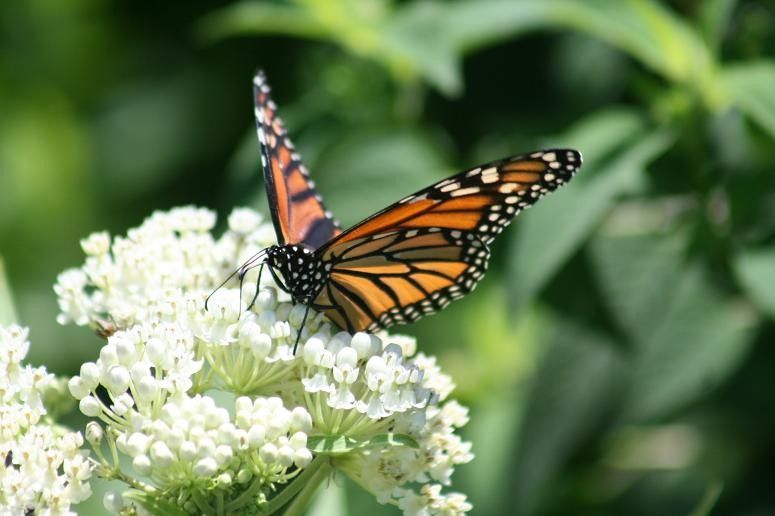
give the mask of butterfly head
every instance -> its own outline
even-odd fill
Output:
[[[325,283],[327,276],[327,272],[324,265],[317,257],[313,251],[302,245],[286,245],[267,248],[266,253],[266,263],[279,286],[291,295],[295,302],[306,302],[318,292]],[[277,274],[282,275],[282,282]]]

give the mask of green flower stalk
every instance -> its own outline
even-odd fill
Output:
[[[470,443],[463,442],[454,431],[467,422],[467,410],[448,398],[454,386],[432,358],[417,352],[414,340],[409,337],[341,332],[321,314],[311,313],[302,327],[305,306],[293,305],[287,295],[274,287],[270,275],[246,277],[241,292],[236,282],[216,291],[205,310],[204,299],[233,267],[274,242],[274,229],[252,210],[238,209],[231,214],[224,236],[213,238],[214,214],[206,209],[182,208],[155,214],[125,236],[112,239],[100,232],[81,242],[87,257],[83,267],[61,273],[56,286],[61,312],[59,322],[113,329],[96,360],[82,365],[80,373],[68,382],[82,412],[93,419],[85,435],[94,448],[99,475],[124,481],[127,489],[106,495],[105,506],[115,513],[135,508],[170,514],[299,514],[319,486],[338,470],[375,495],[379,502],[397,505],[406,514],[460,514],[472,509],[462,494],[441,492],[449,484],[456,465],[471,461]],[[300,344],[295,355],[292,351],[298,336]]]

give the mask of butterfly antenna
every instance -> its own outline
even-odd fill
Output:
[[[293,350],[293,355],[295,356],[302,332],[304,328],[309,311],[310,307],[309,304],[306,304],[305,310],[301,325],[297,333],[297,335]]]
[[[204,303],[205,310],[208,310],[208,305],[210,298],[230,280],[236,275],[240,272],[240,268],[231,273],[224,281],[209,294],[205,300],[205,305]]]

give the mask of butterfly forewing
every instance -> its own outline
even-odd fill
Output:
[[[458,174],[407,197],[349,229],[318,250],[316,254],[328,271],[328,278],[320,286],[312,305],[323,311],[338,325],[351,331],[373,330],[415,320],[442,308],[452,300],[472,290],[486,269],[489,257],[488,245],[519,212],[569,180],[581,164],[581,155],[574,150],[554,149],[495,161]]]
[[[288,136],[282,120],[277,116],[276,107],[270,96],[270,89],[262,72],[258,72],[254,79],[254,92],[255,112],[258,136],[260,142],[262,166],[272,217],[280,244],[302,244],[312,249],[316,249],[342,232],[338,224],[326,209],[306,169]]]

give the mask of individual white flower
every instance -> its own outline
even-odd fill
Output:
[[[0,514],[25,514],[31,511],[43,514],[74,514],[69,508],[92,495],[89,482],[94,467],[82,449],[83,439],[80,433],[64,432],[46,419],[46,410],[42,402],[45,391],[55,385],[54,379],[43,367],[35,368],[21,365],[29,348],[28,329],[14,325],[0,328]]]
[[[211,235],[215,215],[206,210],[184,208],[154,214],[139,227],[109,241],[105,233],[94,234],[82,243],[87,256],[84,267],[61,274],[56,287],[63,320],[100,328],[107,319],[115,328],[95,360],[84,365],[68,386],[84,414],[99,419],[106,430],[88,429],[89,442],[106,442],[130,460],[125,472],[120,464],[99,455],[103,470],[135,479],[134,487],[146,485],[144,493],[164,493],[165,500],[195,514],[217,497],[233,512],[248,504],[271,513],[282,505],[287,484],[321,477],[314,472],[337,467],[375,494],[379,500],[440,514],[469,507],[455,495],[442,495],[429,485],[448,485],[455,466],[471,460],[470,446],[454,432],[468,420],[466,410],[452,400],[442,404],[455,386],[431,357],[416,353],[416,343],[412,337],[341,332],[323,315],[291,302],[288,294],[277,289],[270,274],[252,270],[240,282],[235,279],[215,290],[224,276],[273,242],[274,229],[252,210],[238,209],[229,218],[229,229],[218,239]],[[105,505],[115,512],[135,503],[133,495],[105,497]]]

